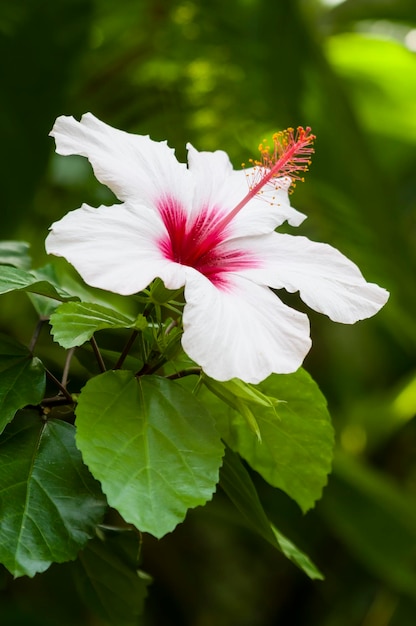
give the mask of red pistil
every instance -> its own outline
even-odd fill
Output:
[[[213,207],[200,208],[198,216],[189,224],[187,213],[174,198],[167,196],[160,199],[158,208],[167,230],[167,236],[159,241],[159,246],[165,257],[173,261],[196,269],[219,287],[226,287],[225,273],[257,266],[258,261],[245,250],[234,249],[230,250],[222,245],[226,238],[224,231],[226,227],[246,204],[270,183],[278,190],[280,184],[277,179],[289,175],[293,180],[300,179],[299,173],[307,170],[310,163],[310,156],[313,152],[312,143],[314,138],[309,127],[305,129],[299,127],[295,133],[292,128],[273,135],[273,151],[268,145],[260,144],[261,161],[251,161],[253,166],[252,181],[249,192],[229,213],[217,219],[218,211]]]
[[[296,133],[292,128],[273,134],[273,152],[270,152],[269,146],[260,144],[259,148],[261,155],[261,161],[250,161],[254,166],[253,183],[245,197],[221,220],[216,224],[216,228],[221,230],[232,221],[239,211],[269,183],[274,179],[289,176],[294,180],[304,180],[299,176],[299,172],[306,172],[310,163],[310,157],[314,151],[312,145],[315,138],[310,127],[298,127]]]

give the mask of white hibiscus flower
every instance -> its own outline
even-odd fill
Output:
[[[288,190],[297,171],[306,169],[312,136],[301,128],[296,135],[291,131],[276,137],[273,152],[263,147],[263,160],[248,170],[234,171],[225,151],[199,152],[188,144],[188,166],[178,162],[166,142],[155,142],[147,136],[134,135],[109,127],[89,113],[78,122],[72,117],[58,117],[51,134],[56,140],[57,152],[62,155],[81,155],[88,158],[98,180],[108,186],[123,203],[95,208],[84,204],[53,224],[46,241],[47,252],[67,258],[89,285],[124,295],[140,292],[158,276],[169,290],[184,287],[183,333],[182,344],[185,351],[209,376],[220,381],[236,378],[256,384],[272,373],[289,373],[297,370],[311,346],[308,316],[286,306],[268,287],[299,293],[304,302],[338,322],[351,323],[374,315],[387,301],[388,293],[377,285],[366,282],[357,266],[329,245],[313,242],[302,236],[293,236],[274,232],[284,221],[297,227],[306,217],[290,206]]]

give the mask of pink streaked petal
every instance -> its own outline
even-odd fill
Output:
[[[163,218],[167,232],[158,242],[158,246],[165,258],[181,265],[193,268],[208,278],[216,285],[222,284],[229,273],[237,273],[242,269],[261,267],[261,254],[259,257],[253,254],[249,247],[239,247],[240,239],[233,239],[224,242],[220,239],[223,233],[212,230],[205,234],[203,226],[197,221],[188,232],[180,220],[175,224]]]
[[[88,285],[124,295],[128,295],[141,291],[157,276],[166,277],[170,284],[174,284],[175,270],[177,279],[174,288],[182,286],[184,282],[183,271],[162,256],[156,241],[164,234],[164,226],[157,214],[143,206],[132,208],[125,205],[103,206],[96,209],[84,204],[81,208],[73,211],[51,226],[51,231],[46,240],[46,249],[48,253],[66,258],[75,268]],[[182,283],[177,285],[180,280],[178,274],[182,275]]]
[[[253,169],[234,171],[226,153],[221,151],[211,152],[199,152],[188,143],[188,155],[189,169],[195,180],[195,193],[193,207],[193,215],[198,215],[203,211],[207,213],[213,226],[217,218],[221,218],[228,213],[245,197],[249,190],[249,182]],[[292,225],[297,226],[305,219],[304,215],[290,206],[288,192],[291,182],[290,178],[286,177],[276,181],[278,190],[274,191],[267,189],[262,196],[258,196],[252,199],[232,221],[226,229],[225,236],[229,238],[267,233],[272,231],[286,220]]]
[[[227,282],[218,288],[202,275],[188,268],[185,289],[185,305],[183,317],[184,334],[182,340],[184,350],[208,375],[217,380],[224,381],[235,377],[247,382],[258,383],[272,373],[289,373],[297,370],[311,346],[309,335],[309,322],[305,315],[287,307],[268,289],[236,276],[229,276]]]
[[[79,122],[72,117],[59,116],[50,134],[55,138],[57,153],[63,155],[80,155],[88,158],[99,181],[109,187],[119,199],[125,201],[143,203],[150,207],[166,192],[185,205],[189,205],[193,194],[192,179],[187,170],[186,165],[178,162],[174,154],[174,150],[168,147],[166,142],[153,141],[147,136],[134,135],[114,128],[101,121],[91,114],[84,114]]]
[[[377,285],[366,281],[355,264],[330,245],[311,241],[305,237],[273,233],[261,240],[257,238],[239,243],[242,250],[245,246],[254,253],[262,254],[262,267],[244,270],[241,273],[251,279],[277,289],[284,288],[290,292],[299,291],[303,301],[316,311],[328,315],[334,322],[353,323],[372,316],[379,311],[389,298],[388,292]]]
[[[230,279],[230,274],[237,274],[242,273],[248,269],[260,267],[262,261],[249,250],[241,249],[234,245],[234,241],[239,241],[239,239],[217,245],[214,250],[208,252],[200,257],[196,263],[191,264],[191,266],[211,281],[215,286],[219,287],[228,283]]]
[[[186,147],[188,151],[188,167],[195,181],[195,190],[193,206],[193,213],[199,213],[201,208],[211,207],[214,214],[218,211],[223,212],[227,208],[225,201],[229,199],[229,190],[227,193],[227,186],[229,182],[229,178],[233,171],[231,163],[228,156],[225,152],[220,150],[212,152],[203,151],[199,152],[189,142]]]

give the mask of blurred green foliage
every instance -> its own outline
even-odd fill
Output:
[[[257,143],[276,129],[309,124],[317,136],[315,158],[305,184],[297,186],[292,203],[309,216],[301,233],[333,245],[357,262],[366,277],[391,290],[391,300],[376,318],[348,328],[312,314],[313,349],[305,364],[329,400],[337,435],[337,456],[329,486],[316,510],[304,517],[293,503],[253,476],[267,513],[312,557],[326,577],[325,582],[311,582],[252,535],[220,492],[204,511],[193,511],[183,526],[160,542],[144,538],[144,567],[154,577],[146,626],[271,626],[413,626],[416,607],[416,288],[416,5],[413,0],[347,0],[332,7],[315,0],[119,0],[7,0],[0,5],[0,117],[1,237],[29,240],[37,264],[45,263],[43,244],[49,224],[85,201],[93,205],[112,201],[111,194],[96,183],[84,159],[56,157],[48,132],[59,114],[80,115],[88,110],[116,127],[166,140],[183,160],[187,140],[201,150],[226,149],[236,167],[256,154]],[[74,584],[67,566],[59,566],[32,581],[0,577],[0,622],[12,626],[99,624],[73,596]],[[5,299],[0,316],[1,329],[20,338],[29,338],[34,317],[18,294]]]

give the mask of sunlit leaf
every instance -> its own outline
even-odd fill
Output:
[[[234,504],[250,527],[258,533],[268,542],[281,552],[312,579],[323,579],[322,575],[306,555],[281,533],[277,529],[268,519],[249,474],[235,453],[227,448],[220,474],[220,485]]]
[[[61,305],[51,316],[52,333],[56,341],[65,348],[69,348],[81,345],[90,339],[94,333],[99,330],[113,328],[132,328],[138,330],[146,328],[147,324],[146,319],[141,315],[135,318],[128,316],[104,306],[98,304],[79,302],[69,302]]]
[[[351,96],[356,104],[356,109],[366,128],[375,133],[381,133],[384,141],[389,137],[402,139],[407,142],[416,140],[416,122],[412,105],[416,97],[416,80],[409,80],[416,72],[416,59],[414,54],[400,43],[380,37],[371,37],[355,33],[345,33],[327,39],[327,51],[332,62],[340,74],[349,81]],[[390,167],[402,166],[400,160],[392,158],[391,150],[386,150],[384,154],[377,155]]]
[[[351,404],[339,433],[340,444],[343,450],[353,454],[362,453],[373,454],[384,447],[392,437],[406,426],[414,417],[416,413],[416,378],[413,373],[409,379],[408,375],[398,386],[361,397]]]
[[[61,562],[74,559],[80,549],[94,533],[96,524],[100,522],[106,505],[98,484],[91,476],[82,461],[80,453],[75,446],[73,426],[65,422],[54,420],[44,421],[36,412],[22,411],[5,430],[0,440],[0,560],[14,576],[33,575],[47,569],[52,562]]]
[[[138,618],[142,613],[150,578],[140,571],[138,561],[140,546],[137,533],[130,531],[122,532],[100,532],[98,537],[88,543],[74,564],[75,583],[82,597],[90,608],[113,626],[139,626]]]
[[[125,520],[133,524],[140,530],[161,537],[183,520],[188,509],[201,505],[211,498],[217,482],[223,447],[210,415],[193,395],[172,381],[154,376],[142,377],[138,381],[130,371],[110,371],[90,380],[81,392],[76,412],[77,443],[90,470],[101,483],[111,505],[119,511]]]
[[[273,375],[258,386],[263,394],[282,400],[276,407],[270,408],[259,406],[253,411],[260,431],[261,440],[253,434],[252,430],[242,416],[235,412],[231,418],[230,430],[225,435],[227,443],[272,485],[283,490],[297,502],[304,512],[312,507],[321,494],[331,468],[333,441],[333,432],[325,400],[317,385],[303,369],[294,374],[288,375]]]
[[[40,360],[32,356],[27,348],[6,335],[0,335],[0,433],[12,419],[16,412],[27,405],[36,405],[42,400],[45,390],[45,370]]]
[[[406,0],[345,0],[335,4],[329,14],[329,21],[337,27],[341,29],[347,27],[349,29],[354,22],[367,21],[373,22],[377,20],[383,20],[386,25],[396,20],[400,23],[412,23],[415,19],[415,7],[412,1]]]

